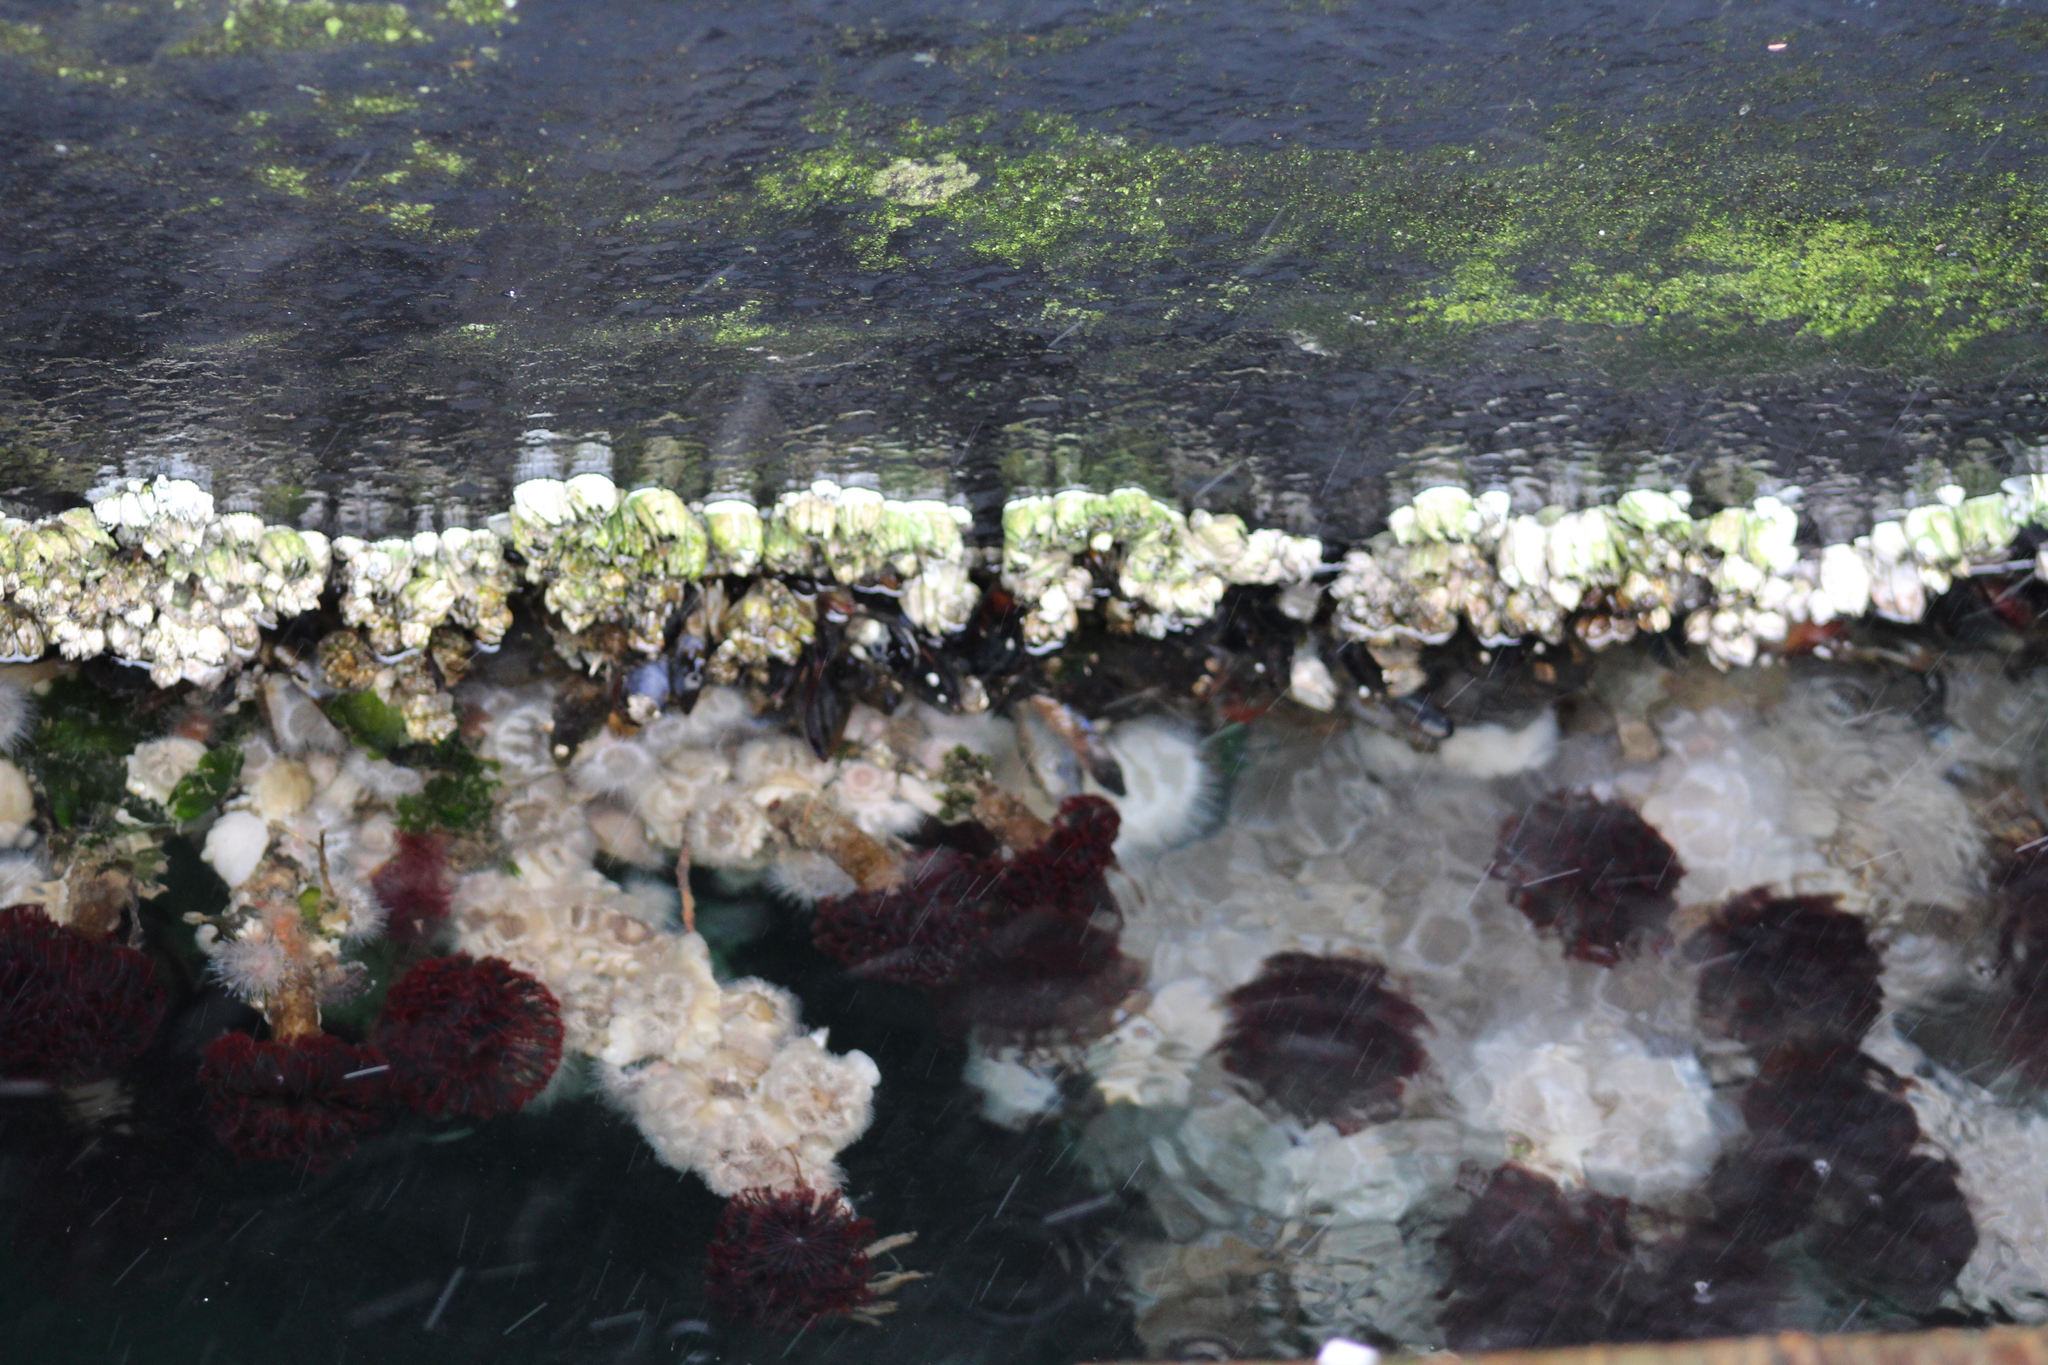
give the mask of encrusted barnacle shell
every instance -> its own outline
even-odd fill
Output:
[[[972,582],[964,565],[941,561],[928,566],[904,584],[901,601],[904,614],[918,627],[933,634],[944,635],[964,629],[971,619],[980,600],[980,591]]]
[[[604,662],[611,648],[597,644],[593,628],[624,632],[625,646],[644,655],[659,651],[670,614],[685,600],[691,584],[710,569],[713,541],[703,521],[670,490],[644,487],[622,495],[607,477],[585,473],[562,483],[535,479],[517,487],[507,529],[512,547],[523,556],[525,580],[543,588],[543,600],[562,628],[557,640],[564,652],[595,668]]]
[[[749,576],[756,570],[762,551],[763,529],[761,515],[752,503],[738,499],[721,499],[708,502],[703,509],[712,555],[712,565],[717,572],[739,576]]]
[[[660,649],[679,608],[695,600],[722,675],[735,677],[796,656],[812,635],[811,606],[780,584],[754,587],[735,608],[711,607],[711,579],[765,569],[897,593],[910,622],[938,634],[962,629],[977,604],[965,509],[934,498],[903,500],[822,479],[784,493],[766,515],[735,497],[694,508],[667,488],[622,489],[600,473],[523,482],[492,526],[370,541],[267,525],[252,512],[218,513],[208,492],[183,479],[130,480],[103,490],[91,505],[30,522],[0,517],[0,654],[19,659],[51,650],[76,659],[106,653],[148,668],[158,681],[218,682],[257,651],[262,630],[315,608],[329,586],[395,704],[436,695],[445,665],[508,629],[516,550],[521,577],[540,588],[560,649],[593,668]],[[1959,483],[1922,481],[1932,496],[1849,543],[1800,549],[1796,489],[1693,520],[1685,493],[1634,488],[1610,505],[1512,515],[1507,491],[1431,485],[1391,512],[1386,532],[1352,551],[1330,586],[1337,634],[1391,652],[1446,638],[1465,622],[1489,645],[1532,636],[1561,641],[1569,628],[1596,646],[1691,617],[1687,632],[1720,664],[1747,663],[1791,637],[1792,626],[1875,613],[1911,622],[1958,576],[2003,564],[2020,532],[2048,511],[2048,473],[2023,472],[1973,497]],[[1036,652],[1056,647],[1097,604],[1111,628],[1159,636],[1209,618],[1231,584],[1275,584],[1285,612],[1307,622],[1321,611],[1322,543],[1201,509],[1187,514],[1135,487],[1016,497],[1003,510],[1002,582],[1022,606],[1025,644]],[[404,683],[384,665],[432,646],[435,664],[419,663],[431,686]],[[439,729],[447,714],[440,701],[417,700],[418,729]]]
[[[422,531],[411,537],[368,542],[344,536],[333,543],[343,620],[363,630],[375,651],[387,655],[423,648],[436,628],[448,623],[468,628],[485,644],[496,644],[511,621],[506,603],[511,577],[497,537],[492,532],[453,528],[445,532]]]
[[[758,673],[771,662],[794,663],[816,633],[813,606],[776,579],[766,578],[758,580],[725,614],[719,628],[722,637],[709,662],[709,674],[714,683],[731,684],[747,673]]]
[[[49,645],[40,623],[32,616],[10,606],[0,606],[0,661],[29,661],[41,658]]]
[[[1235,583],[1284,583],[1308,578],[1321,565],[1321,542],[1267,531],[1248,534],[1240,518],[1198,511],[1187,517],[1138,488],[1124,488],[1105,495],[1070,489],[1051,496],[1035,495],[1013,499],[1004,510],[1003,583],[1028,608],[1024,627],[1027,644],[1039,649],[1054,646],[1076,625],[1078,608],[1090,596],[1090,576],[1077,562],[1084,554],[1105,558],[1116,568],[1118,591],[1127,602],[1146,609],[1127,617],[1133,628],[1156,637],[1209,618],[1227,587]]]
[[[448,653],[447,628],[441,628],[437,649],[411,652],[395,658],[380,657],[369,640],[355,630],[335,630],[321,640],[315,659],[323,684],[342,692],[370,692],[398,712],[405,724],[408,740],[432,744],[455,732],[457,720],[453,699],[445,690],[437,661]]]

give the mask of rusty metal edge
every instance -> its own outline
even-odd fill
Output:
[[[1791,1333],[1690,1342],[1630,1344],[1464,1354],[1450,1351],[1388,1358],[1386,1365],[1603,1365],[2048,1365],[2048,1329],[2010,1326],[1981,1329],[1934,1329],[1920,1332],[1829,1335]],[[1287,1365],[1280,1361],[1240,1360],[1224,1365]]]

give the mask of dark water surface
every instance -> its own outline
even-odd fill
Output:
[[[194,0],[100,3],[0,2],[0,492],[44,508],[112,475],[200,469],[234,503],[358,532],[476,518],[503,505],[508,479],[576,467],[579,438],[602,433],[620,478],[773,492],[792,478],[863,469],[894,485],[992,500],[1013,487],[1130,481],[1305,530],[1354,536],[1383,511],[1383,473],[1427,446],[1612,484],[1649,465],[1708,490],[1994,458],[2041,433],[2048,15],[2042,6],[1859,0],[1545,4],[577,3],[375,5]],[[979,178],[954,194],[877,182],[899,160]]]

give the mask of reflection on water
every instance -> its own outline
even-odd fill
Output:
[[[705,493],[767,492],[854,464],[917,493],[958,492],[980,506],[1021,487],[1138,482],[1164,496],[1343,539],[1371,530],[1386,507],[1379,477],[1421,449],[1459,444],[1475,456],[1752,471],[1802,484],[1926,457],[1958,462],[2040,432],[2038,122],[2048,64],[2039,18],[2020,6],[1671,3],[1642,14],[1586,3],[1509,16],[1482,0],[1412,10],[1131,4],[667,6],[463,3],[384,9],[316,0],[153,0],[117,7],[18,0],[0,9],[0,102],[14,192],[0,208],[0,464],[6,495],[43,509],[109,477],[206,470],[222,500],[280,518],[367,480],[378,533],[505,500],[527,431],[609,432],[625,477]],[[907,165],[967,168],[937,188],[898,183]]]

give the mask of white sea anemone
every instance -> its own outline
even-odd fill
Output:
[[[268,823],[254,812],[237,810],[222,815],[208,832],[202,855],[231,890],[238,887],[254,872],[267,851],[270,834]]]
[[[924,812],[902,796],[898,774],[865,760],[843,763],[827,790],[836,805],[868,833],[879,837],[905,833],[922,822]]]
[[[676,749],[717,745],[733,735],[755,728],[758,724],[743,694],[735,688],[716,687],[705,690],[687,715],[677,709],[666,711],[643,728],[640,739],[654,752],[665,756]]]
[[[680,926],[681,897],[675,881],[642,876],[628,878],[621,887],[622,894],[621,905],[624,910],[654,929],[666,930],[672,925]]]
[[[1145,717],[1116,727],[1105,741],[1121,767],[1127,794],[1111,798],[1118,808],[1121,824],[1114,851],[1120,859],[1141,857],[1182,844],[1200,835],[1216,816],[1220,785],[1204,754],[1193,728],[1167,716]]]
[[[476,699],[489,718],[477,750],[481,757],[499,764],[499,778],[509,786],[551,775],[557,770],[553,741],[553,699],[550,689],[528,688],[519,691],[493,690]]]
[[[1560,731],[1554,715],[1547,710],[1519,730],[1492,723],[1462,726],[1440,743],[1437,754],[1446,767],[1465,776],[1486,779],[1508,776],[1546,766],[1556,751]]]
[[[751,865],[765,847],[771,830],[764,810],[752,801],[738,797],[727,797],[692,810],[685,832],[693,861],[709,867],[743,867]]]
[[[347,748],[346,739],[321,710],[316,701],[291,677],[273,673],[263,680],[264,699],[272,733],[280,749],[287,754],[301,754],[311,751],[339,753]]]
[[[1019,1132],[1059,1112],[1063,1102],[1058,1076],[1044,1063],[1012,1047],[990,1052],[976,1046],[969,1053],[963,1076],[964,1083],[981,1093],[981,1115],[988,1121]]]
[[[664,762],[657,780],[639,790],[633,806],[645,823],[649,840],[658,845],[675,849],[684,842],[687,819],[696,808],[733,790],[724,785],[731,768],[724,758],[711,750],[682,749],[672,752]]]
[[[251,773],[245,767],[245,785],[248,790],[252,809],[268,822],[282,822],[295,815],[313,799],[315,789],[312,775],[305,764],[291,758],[272,758]]]
[[[126,762],[126,788],[132,794],[160,805],[167,803],[180,782],[196,768],[207,752],[206,746],[195,739],[171,737],[142,743],[128,755]]]
[[[11,679],[0,679],[0,752],[10,752],[28,737],[35,725],[35,708],[33,699],[26,689]]]
[[[381,759],[372,758],[358,751],[351,751],[344,761],[342,770],[355,780],[363,790],[379,801],[389,804],[404,796],[417,794],[424,790],[426,779],[422,772]]]
[[[779,735],[750,741],[738,748],[733,761],[734,780],[749,791],[753,799],[764,806],[785,796],[811,795],[821,790],[834,774],[832,765],[815,758],[806,742],[792,737]]]
[[[658,778],[660,766],[654,752],[644,744],[602,731],[583,741],[568,771],[571,783],[586,793],[630,798]]]
[[[508,848],[518,851],[539,843],[562,843],[584,848],[586,858],[595,845],[581,801],[570,790],[565,779],[558,774],[553,775],[506,790],[497,804],[495,819],[497,831]]]
[[[777,860],[766,871],[766,881],[772,892],[797,905],[807,907],[823,900],[850,894],[858,888],[854,879],[826,854],[796,850]]]
[[[943,768],[947,755],[958,747],[994,760],[1015,756],[1015,726],[992,711],[957,715],[920,702],[898,712],[896,719],[914,739],[909,745],[898,744],[899,751],[908,747],[908,756],[917,766],[933,773]]]
[[[609,857],[636,867],[659,868],[674,861],[672,856],[665,854],[648,838],[645,823],[634,813],[605,802],[596,802],[587,807],[588,825],[600,851]]]
[[[346,943],[357,944],[366,943],[382,937],[385,932],[390,909],[365,888],[343,897],[341,907],[345,922],[341,937]]]
[[[26,776],[18,766],[4,759],[0,759],[0,826],[22,827],[27,825],[34,819],[34,796]],[[12,840],[0,840],[3,844]]]
[[[285,948],[256,923],[241,937],[219,944],[212,959],[211,972],[232,994],[245,1001],[255,1003],[284,983],[291,969],[291,959]]]

